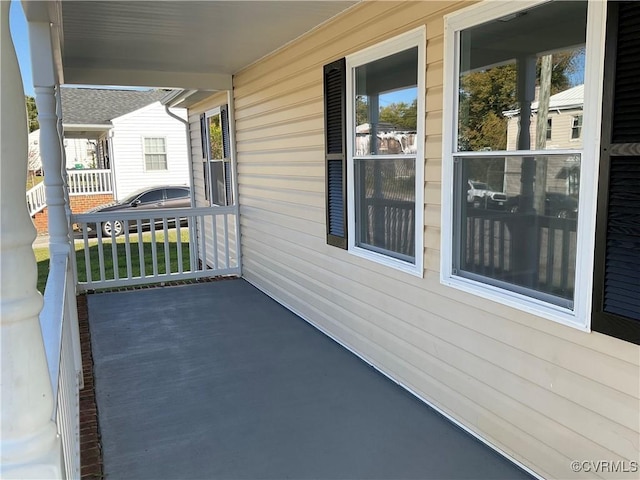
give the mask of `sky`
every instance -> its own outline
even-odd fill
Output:
[[[11,0],[10,15],[10,28],[20,67],[25,94],[30,96],[34,96],[31,67],[27,24],[21,4],[18,0]]]

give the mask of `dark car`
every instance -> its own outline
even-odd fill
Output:
[[[552,192],[547,192],[545,198],[545,210],[544,215],[547,216],[561,218],[576,218],[578,210],[578,201],[574,198],[564,194]],[[505,206],[506,210],[512,213],[518,213],[520,206],[520,196],[516,195],[508,199]]]
[[[181,208],[190,207],[191,203],[190,194],[190,188],[183,186],[162,186],[140,190],[130,195],[122,201],[100,206],[89,211],[86,213],[117,212],[127,212],[143,210],[150,210],[170,208]],[[112,233],[117,236],[124,232],[124,226],[122,221],[116,220],[112,222],[108,221],[102,224],[102,232],[109,237]],[[129,231],[137,229],[137,220],[130,220],[128,228]],[[150,218],[142,220],[141,224],[142,228],[150,228]],[[87,223],[86,226],[89,231],[96,231],[96,223]],[[156,219],[155,226],[162,225],[162,219]]]

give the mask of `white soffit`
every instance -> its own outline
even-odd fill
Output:
[[[343,0],[319,1],[241,1],[66,1],[62,1],[63,43],[62,59],[65,84],[136,85],[206,89],[227,89],[230,85],[231,75],[310,30],[358,2]]]

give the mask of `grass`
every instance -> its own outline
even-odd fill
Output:
[[[26,191],[30,190],[31,188],[40,183],[43,182],[44,178],[43,176],[29,174],[27,178],[26,189]]]
[[[114,279],[113,249],[115,248],[116,256],[116,264],[119,278],[128,277],[125,237],[121,236],[116,239],[116,244],[112,245],[111,239],[104,240],[102,245],[103,251],[105,280]],[[34,252],[38,266],[38,290],[44,293],[49,267],[49,248],[35,248]],[[153,245],[151,232],[144,232],[142,236],[143,251],[142,256],[142,262],[146,275],[153,275]],[[178,249],[177,234],[175,230],[169,230],[167,246],[169,263],[168,273],[178,272]],[[89,261],[91,277],[94,281],[101,278],[101,271],[99,263],[99,248],[97,239],[89,239]],[[163,231],[156,231],[155,236],[155,246],[157,258],[157,274],[167,274],[164,235]],[[131,276],[140,276],[139,234],[129,235],[130,251]],[[79,282],[85,282],[87,278],[84,248],[82,244],[76,243],[75,248]],[[187,230],[181,230],[181,246],[183,271],[190,270],[189,234]]]

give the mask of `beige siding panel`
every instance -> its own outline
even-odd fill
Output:
[[[271,200],[271,204],[277,204],[277,210],[280,214],[311,221],[322,223],[324,229],[325,216],[325,212],[323,208],[317,207],[303,207],[297,204]],[[243,214],[245,207],[264,210],[265,206],[265,203],[263,199],[259,197],[252,197],[245,195],[243,198]]]
[[[279,161],[279,163],[264,161],[249,163],[244,163],[239,167],[238,171],[240,175],[266,175],[275,176],[288,175],[291,171],[291,167],[296,167],[296,173],[299,178],[305,177],[318,178],[322,178],[324,174],[324,165],[317,162],[308,162],[304,163],[299,161],[291,160],[293,161]]]
[[[324,183],[321,178],[314,178],[306,176],[290,176],[258,175],[251,175],[247,174],[243,176],[243,182],[249,184],[266,188],[272,187],[285,190],[289,189],[313,192],[324,193]]]
[[[363,358],[543,476],[562,478],[592,478],[594,473],[575,475],[568,466],[573,459],[636,459],[639,448],[640,354],[638,347],[603,335],[581,332],[439,284],[441,208],[443,76],[443,14],[461,6],[450,2],[364,2],[313,32],[234,76],[243,265],[245,277],[360,354]],[[415,277],[355,256],[326,244],[322,69],[326,63],[421,25],[427,25],[426,105],[424,278]],[[193,140],[192,156],[198,155],[199,141]],[[199,128],[198,117],[191,117],[192,128]]]
[[[426,116],[425,127],[426,135],[442,135],[442,125],[443,119],[441,111],[435,111],[429,112]]]

